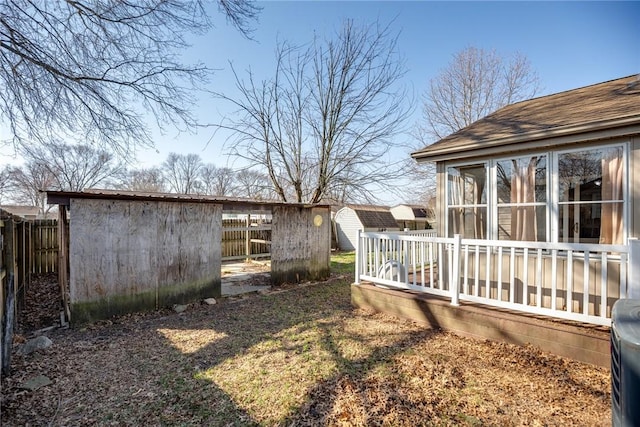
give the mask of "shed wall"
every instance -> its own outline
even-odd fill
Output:
[[[287,282],[298,282],[302,280],[313,280],[327,278],[330,273],[331,231],[330,207],[301,208],[296,206],[278,206],[273,208],[271,256],[271,279],[274,284],[279,284]]]
[[[71,199],[70,223],[70,298],[72,323],[82,323],[134,311],[157,308],[177,303],[185,303],[205,297],[218,297],[221,293],[221,249],[222,205],[182,202],[79,199]]]
[[[357,242],[357,234],[358,230],[363,230],[363,226],[354,210],[348,207],[344,207],[336,213],[335,219],[338,243],[340,249],[344,251],[351,251],[355,250]]]

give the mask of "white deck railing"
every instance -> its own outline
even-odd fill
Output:
[[[454,305],[466,301],[531,313],[600,325],[610,326],[611,308],[616,299],[629,297],[632,272],[629,259],[636,259],[629,249],[640,245],[611,245],[479,240],[435,237],[433,233],[402,232],[398,233],[367,233],[359,233],[356,255],[356,284],[365,281],[389,287],[429,293],[449,298]]]

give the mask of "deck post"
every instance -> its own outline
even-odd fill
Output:
[[[359,230],[358,228],[357,233],[356,249],[355,260],[355,284],[360,284],[360,258],[362,255],[361,231],[360,228]]]
[[[640,299],[640,240],[637,238],[628,238],[629,254],[629,267],[628,269],[629,279],[627,283],[627,291],[626,296],[621,295],[622,298],[631,298]]]
[[[459,290],[460,282],[459,278],[460,276],[460,262],[461,240],[461,234],[455,234],[454,237],[452,260],[452,266],[450,275],[449,280],[449,285],[451,293],[451,305],[455,306],[459,306],[459,296],[460,288]]]

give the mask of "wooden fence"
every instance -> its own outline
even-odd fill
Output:
[[[15,320],[20,312],[24,307],[27,292],[31,283],[31,274],[38,273],[56,273],[58,266],[58,257],[57,222],[53,220],[28,220],[11,214],[0,209],[0,319],[2,319],[2,348],[10,347]],[[7,354],[3,355],[3,369],[6,374]]]
[[[254,220],[248,215],[246,219],[223,219],[222,249],[222,260],[246,259],[265,258],[270,256],[271,232],[271,222],[259,219]]]

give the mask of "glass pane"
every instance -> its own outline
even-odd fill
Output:
[[[621,146],[609,148],[561,154],[558,161],[559,183],[559,194],[561,202],[580,201],[623,200],[623,163]]]
[[[497,180],[497,189],[498,203],[521,203],[546,202],[546,156],[532,156],[516,159],[499,161],[496,168]]]
[[[546,241],[546,206],[518,206],[514,207],[502,207],[498,208],[498,240],[504,240],[533,241]]]
[[[472,165],[474,166],[454,167],[448,168],[448,205],[469,205],[486,204],[486,169],[484,165]]]
[[[486,214],[486,207],[478,207],[476,208],[450,208],[448,216],[448,229],[449,237],[452,237],[456,234],[461,234],[462,238],[485,239],[487,229]]]
[[[623,218],[623,202],[617,203],[588,203],[564,204],[559,206],[559,242],[587,243],[618,244],[622,244]]]

